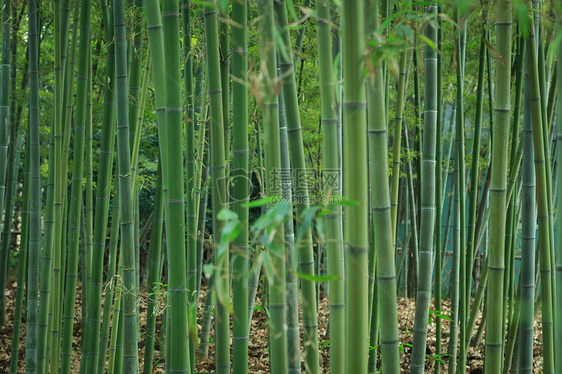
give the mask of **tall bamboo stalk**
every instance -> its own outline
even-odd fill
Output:
[[[264,140],[266,175],[266,195],[273,198],[281,197],[281,185],[276,180],[281,166],[280,145],[278,137],[279,131],[278,101],[275,95],[275,88],[277,84],[276,64],[276,52],[274,34],[274,15],[273,0],[259,0],[258,5],[260,44],[260,55],[263,78],[263,96],[261,100],[263,109],[264,127]],[[276,352],[270,356],[271,374],[288,373],[286,318],[286,280],[284,240],[284,229],[282,225],[277,225],[274,237],[266,245],[267,252],[274,274],[268,274],[269,288],[270,330],[269,336],[270,344],[270,352]],[[315,309],[315,297],[311,302],[310,298],[306,303],[312,303]],[[281,201],[282,205],[288,203]]]
[[[117,309],[122,308],[116,304],[122,300],[117,300],[117,295],[122,285],[116,285],[120,279],[116,271],[117,265],[117,249],[119,238],[120,215],[119,180],[114,180],[113,185],[112,214],[112,219],[110,228],[111,232],[109,242],[109,252],[107,276],[107,282],[106,291],[104,297],[103,318],[101,328],[101,333],[99,346],[98,367],[98,372],[103,373],[105,369],[108,345],[110,338],[109,334],[110,330],[111,322],[117,323],[118,318],[115,318],[111,321],[111,315],[114,311],[116,317],[118,316]]]
[[[340,180],[341,174],[338,151],[337,140],[339,122],[336,104],[334,80],[332,73],[331,54],[331,44],[330,1],[317,1],[316,8],[318,15],[317,26],[321,103],[321,112],[323,136],[324,178],[324,193],[336,199],[342,195]],[[326,234],[326,250],[328,265],[328,274],[338,277],[328,283],[330,318],[329,322],[330,338],[330,372],[344,373],[344,329],[345,325],[344,300],[342,222],[342,209],[340,205],[330,204],[331,213],[325,216]]]
[[[24,286],[26,274],[29,244],[29,231],[30,213],[29,209],[30,197],[30,154],[27,150],[24,163],[23,198],[21,212],[21,239],[18,257],[18,273],[17,278],[16,301],[14,315],[13,328],[12,347],[10,361],[10,374],[17,374],[18,362],[18,357],[20,341],[20,334],[22,319],[22,311],[24,292]],[[26,136],[26,143],[29,144],[29,136]],[[28,133],[30,129],[29,126]]]
[[[187,204],[186,215],[187,237],[186,243],[188,283],[189,320],[190,324],[189,333],[190,337],[189,341],[190,361],[195,363],[195,355],[197,336],[196,328],[197,296],[197,269],[198,265],[197,258],[197,211],[199,200],[196,191],[199,187],[195,159],[197,154],[195,143],[196,139],[195,130],[196,125],[195,118],[193,87],[193,68],[192,64],[193,54],[191,50],[192,44],[191,19],[191,0],[181,0],[183,43],[182,47],[183,59],[185,96],[184,103],[187,114],[185,127],[186,135],[186,173],[187,177],[186,192],[186,200]],[[193,374],[195,371],[195,364],[190,366]]]
[[[0,218],[4,210],[5,197],[7,178],[8,140],[9,107],[10,89],[10,44],[11,18],[11,0],[2,0],[2,34],[0,80]],[[2,271],[0,286],[4,289],[7,270],[7,253],[3,253],[2,260],[0,267]],[[4,325],[5,321],[5,301],[0,307],[0,325]],[[2,222],[0,222],[0,238],[2,235]]]
[[[406,72],[406,68],[408,56],[408,52],[401,52],[400,63],[399,79],[397,91],[396,111],[395,115],[394,124],[393,151],[393,164],[392,171],[391,194],[392,201],[391,202],[393,226],[393,238],[396,238],[397,224],[398,190],[399,186],[400,167],[401,159],[401,146],[402,132],[403,114],[405,95],[407,85]]]
[[[249,210],[246,205],[249,198],[249,181],[248,108],[248,99],[247,76],[248,66],[247,17],[248,7],[247,0],[233,0],[232,5],[232,21],[237,26],[232,26],[232,37],[233,81],[232,85],[233,115],[233,160],[231,175],[235,184],[232,192],[233,202],[233,209],[238,215],[241,225],[241,230],[234,242],[232,247],[233,265],[233,305],[235,316],[233,320],[233,368],[234,372],[243,374],[248,372],[248,295],[249,263],[250,254],[248,245],[249,233]]]
[[[459,157],[459,148],[457,143],[455,154],[455,165],[453,181],[454,185],[454,202],[449,201],[449,204],[454,204],[454,213],[453,244],[452,263],[449,284],[449,293],[451,300],[451,315],[448,351],[448,367],[449,373],[455,373],[457,368],[459,323],[459,307],[460,289],[459,284],[461,248],[461,241],[460,214],[461,216],[460,201],[459,174],[465,172],[459,170],[459,164],[457,161]]]
[[[19,164],[19,159],[15,159],[17,138],[16,134],[19,127],[19,120],[16,120],[15,105],[16,107],[16,80],[17,72],[16,68],[17,56],[17,34],[18,24],[16,20],[12,20],[12,27],[10,27],[11,47],[11,53],[10,100],[9,139],[6,163],[5,188],[4,221],[0,225],[0,240],[1,244],[0,253],[0,285],[0,326],[5,322],[6,284],[8,266],[7,262],[11,239],[14,194],[16,186],[14,182]],[[17,12],[16,7],[11,7],[11,17],[13,18]],[[1,206],[0,208],[0,218],[2,214]]]
[[[550,235],[550,225],[548,211],[548,201],[547,169],[545,161],[542,115],[540,104],[540,94],[537,55],[533,23],[530,17],[529,32],[527,39],[527,58],[529,74],[531,110],[533,129],[534,148],[536,168],[536,175],[538,207],[539,239],[540,254],[542,311],[544,368],[544,373],[554,373],[554,354],[552,282],[551,273],[552,269]]]
[[[497,373],[501,372],[503,342],[502,337],[502,311],[501,304],[496,301],[503,299],[504,243],[506,212],[507,159],[510,107],[511,47],[511,39],[512,17],[510,0],[502,0],[496,4],[496,48],[502,60],[496,58],[496,83],[494,101],[495,107],[493,128],[490,193],[490,232],[493,233],[490,237],[489,266],[489,284],[487,297],[486,359],[485,368],[485,374]]]
[[[90,36],[91,4],[89,0],[81,1],[80,28],[80,42],[78,80],[76,106],[77,110],[75,119],[74,134],[74,142],[71,204],[69,220],[69,239],[68,258],[66,274],[66,287],[63,318],[63,336],[61,373],[70,373],[71,365],[76,287],[78,275],[78,267],[80,235],[80,222],[82,214],[82,200],[83,188],[82,184],[84,164],[85,132],[86,124],[86,106],[88,90],[88,73],[91,44]]]
[[[38,66],[37,5],[36,0],[29,0],[28,5],[28,32],[29,54],[29,83],[30,91],[29,98],[30,102],[29,111],[30,143],[30,205],[28,271],[26,311],[26,373],[35,373],[37,369],[38,319],[39,261],[42,237],[41,228],[41,195],[39,137],[39,79]]]
[[[152,222],[152,231],[150,243],[150,254],[149,252],[150,265],[148,287],[147,324],[146,322],[146,340],[144,360],[144,374],[148,374],[153,372],[154,344],[156,336],[156,319],[158,311],[158,303],[162,265],[161,252],[163,221],[163,211],[164,207],[163,198],[161,168],[161,162],[159,159],[159,166],[157,175],[153,221]]]
[[[437,107],[437,52],[427,43],[425,49],[425,96],[423,150],[422,166],[424,175],[421,196],[420,239],[419,264],[424,271],[419,273],[416,301],[416,311],[415,315],[412,358],[410,373],[423,373],[425,365],[425,356],[430,297],[433,260],[433,242],[435,206],[435,154]],[[434,20],[437,9],[433,4],[426,8],[426,15],[430,21],[426,24],[425,36],[435,45],[437,41],[436,25],[430,22]]]
[[[555,347],[562,347],[562,252],[558,246],[558,251],[556,259],[556,306],[557,314],[555,323]],[[557,139],[557,175],[559,175],[562,165],[562,101],[559,96],[557,108],[557,126],[558,130]],[[562,184],[559,177],[557,188],[557,219],[558,223],[557,234],[557,243],[562,243],[562,231],[561,227],[562,221],[562,207],[560,202],[562,201]],[[557,79],[556,83],[558,88],[562,87],[562,48],[559,43],[557,51]],[[558,2],[557,13],[557,30],[559,34],[562,32],[562,6]],[[562,372],[562,357],[558,354],[555,358],[555,365],[556,372]],[[554,81],[550,84],[554,85]]]
[[[173,160],[183,160],[182,118],[180,56],[179,23],[179,0],[165,1],[162,6],[165,59],[165,75],[157,78],[165,80],[166,92],[165,100],[163,109],[165,113],[166,136],[160,142],[160,154],[167,153],[167,157],[163,159],[164,165],[169,164],[163,170],[164,187],[167,191],[165,211],[167,224],[166,231],[169,271],[168,275],[169,283],[169,289],[170,315],[171,319],[169,341],[174,343],[168,346],[170,350],[170,372],[191,372],[191,357],[189,344],[185,337],[189,335],[188,315],[186,307],[188,300],[188,288],[195,285],[195,274],[191,271],[192,281],[187,285],[186,272],[185,217],[184,172],[183,168],[172,167]],[[195,292],[194,288],[189,292]]]
[[[228,206],[225,173],[224,115],[222,95],[224,88],[221,83],[217,13],[216,4],[213,2],[205,8],[205,20],[206,40],[208,83],[208,89],[210,104],[211,170],[212,190],[213,222],[213,252],[215,263],[215,287],[217,298],[216,303],[215,340],[216,344],[215,349],[216,355],[215,360],[218,373],[230,373],[230,337],[229,317],[227,306],[230,301],[229,260],[229,251],[228,244],[220,246],[220,239],[222,228],[222,223],[218,217],[220,211]]]
[[[54,131],[55,151],[54,157],[55,161],[53,173],[55,174],[54,187],[54,230],[53,267],[52,291],[50,296],[52,313],[51,326],[51,356],[50,363],[51,371],[58,371],[59,363],[59,351],[60,331],[57,325],[61,320],[61,307],[60,298],[63,294],[63,290],[61,290],[63,245],[64,217],[64,203],[66,172],[63,162],[64,135],[65,131],[63,117],[62,103],[63,95],[63,82],[61,56],[61,7],[60,0],[54,0],[54,73],[55,74],[53,120],[52,131]]]
[[[297,277],[294,226],[292,218],[284,221],[284,240],[286,255],[286,291],[287,315],[286,314],[287,334],[288,370],[292,373],[301,373],[301,368],[299,316],[298,278]],[[281,93],[278,97],[279,103],[279,137],[281,157],[281,166],[282,170],[281,177],[282,195],[284,200],[288,201],[292,201],[293,196],[292,191],[293,184],[291,180],[291,166],[289,158],[289,150],[287,130],[287,119],[283,96]],[[280,75],[280,69],[278,64],[278,75]]]
[[[434,248],[435,256],[435,281],[434,300],[435,310],[441,310],[442,272],[441,228],[442,216],[442,192],[441,188],[443,164],[442,159],[442,142],[441,138],[443,119],[443,115],[442,90],[441,86],[442,82],[442,59],[441,54],[437,54],[437,104],[436,135],[437,133],[436,145],[435,198],[436,207]],[[435,354],[441,354],[441,328],[442,322],[440,317],[436,321],[435,333],[436,337],[435,350]],[[440,17],[437,20],[438,27],[437,34],[437,48],[441,51],[442,41],[442,31]],[[441,369],[441,362],[436,359],[435,366],[435,374],[439,374]],[[437,13],[441,14],[441,6],[438,5]]]
[[[281,50],[279,54],[281,71],[282,92],[286,109],[290,156],[292,168],[298,173],[308,174],[305,161],[300,116],[291,49],[291,42],[288,25],[287,10],[284,0],[275,0],[274,5],[278,20],[282,28],[281,34],[285,51]],[[319,373],[318,328],[315,281],[307,279],[301,279],[301,286],[302,292],[305,359],[305,371],[313,373]],[[312,229],[309,225],[303,227],[304,231],[300,243],[295,243],[298,247],[299,272],[308,276],[314,276],[314,256],[312,236]],[[299,218],[310,207],[309,198],[308,183],[298,183],[298,178],[294,187],[294,197],[296,201],[296,213]],[[301,230],[298,224],[297,231]]]
[[[123,329],[125,337],[123,351],[123,371],[127,373],[138,373],[138,363],[136,297],[138,291],[135,287],[136,277],[134,240],[133,195],[131,178],[130,145],[128,107],[128,89],[127,60],[126,56],[127,48],[124,1],[118,0],[113,3],[115,46],[116,101],[117,121],[119,190],[121,213],[120,225],[121,237],[121,254],[123,258],[123,288],[124,292],[123,307]]]
[[[98,363],[101,314],[101,302],[103,283],[103,262],[109,211],[109,202],[115,138],[115,62],[113,37],[114,33],[111,13],[107,9],[106,0],[102,0],[101,5],[104,11],[105,39],[108,44],[106,57],[105,74],[109,78],[104,91],[104,103],[99,158],[98,177],[96,183],[96,192],[94,232],[91,267],[91,279],[88,292],[88,319],[86,332],[87,338],[84,345],[82,359],[87,361],[86,372],[95,374]]]

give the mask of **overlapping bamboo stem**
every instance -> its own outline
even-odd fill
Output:
[[[91,4],[89,0],[81,1],[80,28],[80,41],[78,79],[76,106],[77,110],[75,119],[74,134],[73,165],[69,220],[69,245],[67,257],[66,284],[63,318],[63,335],[61,373],[70,373],[71,365],[76,288],[78,275],[78,267],[80,235],[80,222],[82,214],[84,159],[87,102],[88,88],[88,74],[91,44],[90,34]]]
[[[277,83],[276,64],[276,51],[274,39],[274,13],[273,0],[261,0],[258,4],[261,64],[263,79],[263,96],[261,100],[264,120],[265,179],[266,183],[266,196],[273,197],[280,197],[282,192],[280,183],[276,183],[281,165],[280,146],[278,138],[279,130],[278,101],[275,95],[275,87]],[[269,339],[270,350],[277,353],[270,357],[270,367],[271,373],[286,373],[288,369],[286,320],[286,274],[284,241],[284,229],[282,225],[278,225],[274,236],[265,245],[273,273],[268,273],[269,293],[270,327]],[[312,302],[315,311],[315,298]],[[288,202],[281,201],[282,205]]]
[[[288,369],[290,373],[301,373],[300,343],[299,322],[299,304],[296,260],[294,227],[292,218],[284,221],[284,240],[286,255],[286,263],[287,271],[286,275],[287,311],[287,341]],[[286,110],[283,95],[278,95],[279,105],[279,136],[281,156],[281,183],[283,200],[292,201],[293,195],[292,196],[291,166],[289,158],[289,148],[287,130],[287,123]],[[280,74],[280,69],[278,64],[278,77]]]
[[[541,278],[541,291],[542,309],[544,368],[544,373],[554,373],[554,354],[552,280],[551,274],[553,265],[551,261],[552,257],[551,251],[553,247],[550,242],[550,224],[548,212],[548,184],[546,180],[548,174],[545,160],[544,141],[542,118],[542,111],[540,105],[540,91],[537,55],[533,23],[530,18],[527,40],[527,60],[529,73],[531,112],[533,128],[534,151],[535,155],[538,208],[539,238]]]
[[[131,175],[129,123],[128,98],[127,48],[124,0],[116,0],[113,5],[115,45],[116,103],[117,119],[117,137],[119,188],[121,213],[120,218],[120,225],[121,241],[120,252],[123,259],[123,331],[125,336],[123,350],[123,372],[134,374],[138,372],[138,348],[136,300],[138,290],[135,286],[137,269],[135,265],[134,216],[134,204]]]
[[[199,188],[195,160],[196,155],[195,138],[195,119],[193,85],[193,68],[192,64],[193,56],[191,51],[192,43],[191,20],[191,0],[182,0],[181,5],[183,40],[182,51],[184,75],[184,88],[185,92],[184,105],[187,116],[185,125],[186,147],[186,206],[186,226],[187,232],[186,251],[188,297],[189,309],[188,314],[189,326],[188,331],[190,336],[189,343],[190,361],[195,363],[195,355],[197,336],[196,328],[197,294],[197,270],[198,266],[197,257],[197,209],[199,200],[195,190]],[[192,374],[196,371],[194,363],[191,367]]]
[[[298,101],[291,49],[291,41],[289,32],[286,5],[284,0],[274,0],[274,7],[279,22],[282,28],[281,33],[284,50],[280,50],[279,56],[280,60],[282,92],[286,109],[290,157],[293,170],[298,174],[308,175],[305,162],[300,113],[298,106]],[[300,279],[303,304],[303,317],[305,360],[305,370],[315,373],[319,373],[318,326],[317,307],[316,303],[317,297],[317,292],[314,281],[309,279]],[[314,276],[314,255],[311,225],[303,225],[304,232],[300,242],[296,243],[298,247],[298,271],[308,276]],[[309,199],[309,187],[307,182],[295,184],[294,189],[295,206],[297,216],[301,217],[310,206]],[[301,231],[299,223],[297,230]]]
[[[85,371],[96,374],[99,352],[98,353],[101,317],[101,302],[103,283],[103,262],[109,211],[109,202],[115,138],[115,62],[113,38],[114,34],[112,16],[108,10],[106,0],[101,1],[105,30],[105,39],[108,44],[107,49],[105,72],[106,76],[110,77],[104,91],[104,106],[103,110],[98,177],[96,183],[96,193],[94,231],[94,236],[92,249],[91,274],[91,279],[88,292],[88,318],[86,332],[86,338],[83,350],[82,360],[86,360]]]

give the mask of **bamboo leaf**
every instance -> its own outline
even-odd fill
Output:
[[[499,53],[491,44],[491,43],[486,39],[484,40],[490,52],[503,66],[503,61],[502,57]]]

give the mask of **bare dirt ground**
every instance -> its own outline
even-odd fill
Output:
[[[269,361],[267,345],[267,315],[263,310],[255,309],[249,343],[249,372],[258,374],[269,373],[268,365]],[[409,343],[411,345],[415,310],[415,304],[413,299],[398,298],[398,309],[400,336],[403,353],[401,354],[402,372],[409,373],[410,355]],[[13,324],[16,288],[16,283],[12,281],[7,283],[7,322],[0,330],[0,373],[9,373],[9,368],[13,331]],[[326,333],[328,325],[328,302],[327,298],[322,298],[320,305],[319,320],[319,340],[321,347],[320,363],[325,373],[329,373],[329,338]],[[483,372],[483,360],[484,348],[482,344],[478,348],[470,347],[467,356],[467,373],[476,374]],[[542,368],[542,341],[541,326],[539,322],[535,322],[534,373],[540,373]],[[209,349],[209,359],[197,361],[196,372],[203,373],[214,373],[214,349],[212,341],[213,327],[211,327],[211,343]],[[80,330],[81,290],[78,288],[74,333],[74,352],[80,353]],[[24,312],[19,348],[19,356],[18,373],[24,373],[25,351],[25,314]],[[164,373],[164,359],[160,353],[160,345],[158,339],[155,348],[153,373]],[[435,324],[430,324],[428,334],[428,348],[426,352],[429,357],[435,358]],[[449,339],[449,324],[448,320],[443,320],[442,354],[446,352],[446,345]],[[140,302],[141,330],[143,334],[146,321],[146,303]],[[144,340],[139,343],[139,362],[141,369],[144,365]],[[80,354],[73,354],[73,372],[78,373]],[[425,369],[430,370],[434,367],[435,361],[428,358]],[[201,309],[198,314],[199,320],[197,331],[201,331]],[[443,311],[449,309],[449,303],[447,299],[442,307]],[[198,305],[204,305],[204,288]],[[161,314],[157,320],[157,331],[161,326]],[[476,323],[475,330],[479,327],[480,320],[478,316]],[[446,365],[442,367],[442,373],[448,373]],[[146,296],[146,288],[141,289]],[[442,358],[446,363],[447,357]]]

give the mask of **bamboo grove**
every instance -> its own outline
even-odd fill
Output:
[[[562,103],[556,99],[562,79],[562,3],[550,0],[441,1],[180,0],[2,0],[0,105],[0,330],[6,363],[0,354],[0,371],[34,373],[316,373],[524,373],[562,374],[562,236],[558,168],[562,163]],[[265,353],[256,353],[256,341],[265,334]]]

